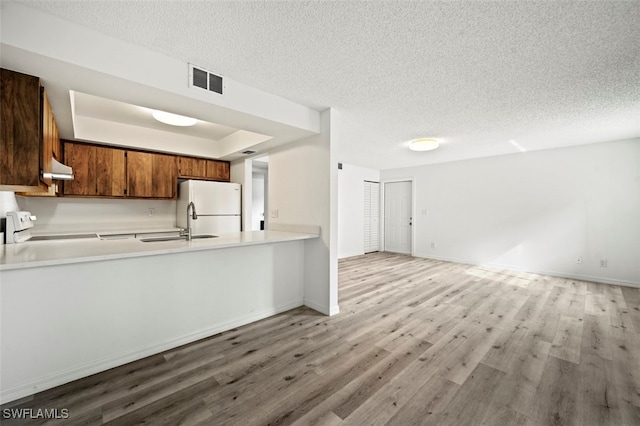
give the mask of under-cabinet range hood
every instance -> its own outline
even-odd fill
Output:
[[[73,172],[72,168],[63,164],[52,158],[52,163],[51,172],[47,173],[43,172],[42,177],[46,179],[63,180],[73,180],[74,178]]]

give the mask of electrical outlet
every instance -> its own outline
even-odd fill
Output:
[[[278,218],[279,214],[279,213],[278,209],[274,209],[272,210],[271,211],[271,218]]]
[[[155,214],[155,208],[148,208],[148,216],[153,217]]]
[[[435,249],[437,245],[436,242],[431,242],[431,248]]]
[[[601,259],[599,265],[601,267],[607,267],[607,259]]]
[[[428,216],[429,212],[428,213],[428,209],[422,209],[422,215],[424,216]]]
[[[581,256],[577,258],[576,261],[577,264],[581,264],[583,263],[583,259]]]

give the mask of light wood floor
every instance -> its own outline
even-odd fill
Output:
[[[35,395],[9,408],[67,408],[71,417],[60,424],[106,424],[310,425],[640,425],[640,290],[383,253],[340,260],[340,314],[330,318],[301,308]]]

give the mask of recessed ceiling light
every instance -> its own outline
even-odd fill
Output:
[[[184,116],[166,112],[157,110],[154,110],[152,113],[153,118],[163,123],[174,126],[181,126],[185,127],[188,126],[192,126],[196,124],[198,120],[194,118]]]
[[[437,149],[439,146],[439,141],[434,138],[421,138],[413,140],[409,143],[409,149],[413,151],[428,151]]]

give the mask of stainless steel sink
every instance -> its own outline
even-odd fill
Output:
[[[167,237],[161,237],[143,238],[139,241],[146,242],[152,242],[173,241],[177,241],[181,240],[186,241],[188,237],[184,236],[171,236]],[[214,235],[194,235],[191,239],[198,239],[215,238],[219,236]]]

